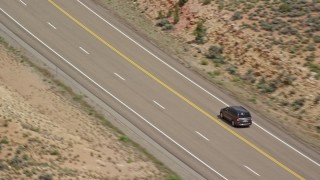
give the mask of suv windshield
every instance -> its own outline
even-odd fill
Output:
[[[242,118],[251,117],[250,113],[248,112],[241,112],[238,114],[239,118]]]

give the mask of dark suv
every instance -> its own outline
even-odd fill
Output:
[[[231,121],[232,126],[236,127],[237,126],[250,126],[252,123],[251,116],[250,112],[243,107],[241,106],[229,106],[231,107],[226,107],[220,110],[220,118],[223,119],[230,121]]]

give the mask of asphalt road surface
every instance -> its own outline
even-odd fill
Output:
[[[268,180],[273,179],[320,179],[320,161],[319,154],[315,153],[267,122],[252,111],[254,123],[250,128],[234,128],[218,118],[219,110],[228,105],[235,105],[240,104],[211,84],[184,67],[123,24],[110,14],[90,1],[80,0],[0,0],[0,17],[1,23],[67,73],[153,139],[159,144],[206,179],[264,179]]]

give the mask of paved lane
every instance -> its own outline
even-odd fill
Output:
[[[164,147],[207,179],[272,179],[318,179],[320,167],[316,164],[290,148],[255,125],[249,128],[234,129],[216,117],[220,109],[227,104],[239,104],[231,98],[177,63],[168,56],[136,34],[91,2],[57,0],[53,1],[38,1],[34,0],[16,1],[1,1],[1,22],[17,33],[24,37],[26,41],[32,41],[29,35],[21,33],[22,29],[14,20],[18,22],[62,57],[58,57],[41,43],[34,43],[36,49],[49,57],[54,62],[111,106]],[[319,156],[275,128],[253,113],[255,122],[261,124],[274,134],[293,145],[298,150],[306,154],[314,160],[319,163]],[[161,59],[219,98],[219,100],[176,72],[108,24],[106,21],[111,22],[123,32]],[[68,61],[91,79],[87,78],[63,60]],[[92,8],[106,20],[101,19],[87,8]],[[112,96],[116,98],[122,102],[118,102]]]

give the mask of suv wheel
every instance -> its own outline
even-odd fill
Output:
[[[224,119],[223,113],[221,111],[220,113],[220,118],[223,119]]]

